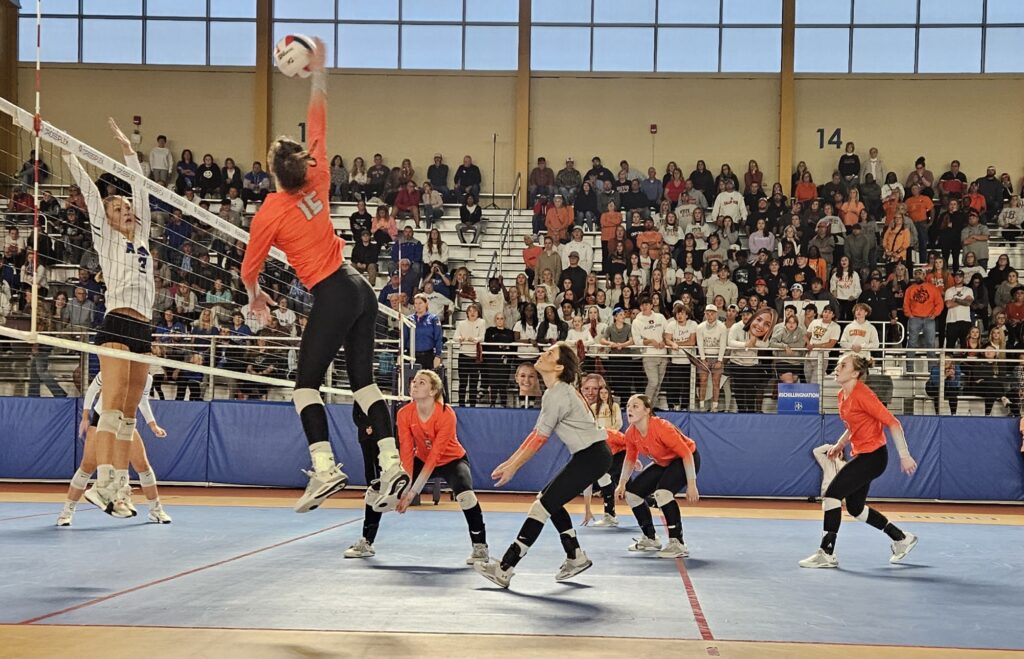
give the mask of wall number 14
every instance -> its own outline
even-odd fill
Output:
[[[842,145],[841,130],[840,128],[836,128],[827,139],[825,137],[826,131],[823,127],[816,130],[819,138],[819,149],[824,149],[828,145],[833,145],[836,149],[840,149]]]

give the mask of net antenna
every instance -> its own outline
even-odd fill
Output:
[[[38,268],[41,217],[40,206],[40,166],[42,162],[41,147],[44,143],[58,151],[76,156],[87,166],[113,176],[138,189],[150,197],[161,201],[229,238],[248,245],[250,233],[199,205],[179,195],[49,123],[41,120],[39,87],[37,82],[35,114],[30,113],[8,100],[0,97],[0,112],[9,116],[14,126],[32,134],[36,153],[33,170],[33,269]],[[31,343],[141,362],[169,369],[199,372],[211,376],[224,376],[225,369],[194,363],[187,363],[154,355],[139,355],[51,335],[39,329],[39,304],[32,303],[29,330],[20,330],[0,325],[0,335]],[[415,324],[404,315],[386,305],[378,304],[379,320],[399,329],[397,333],[398,357],[394,365],[397,373],[394,391],[398,394],[384,397],[396,401],[408,400],[405,393],[408,370],[414,361]],[[281,387],[295,387],[291,380],[232,370],[229,379]],[[324,393],[350,397],[352,390],[335,387],[328,384],[320,388]],[[277,248],[271,248],[269,257],[284,266],[288,265],[285,254]],[[38,277],[33,277],[31,292],[33,302],[39,300]],[[39,33],[37,25],[37,81],[39,75]],[[39,4],[37,0],[37,24]]]

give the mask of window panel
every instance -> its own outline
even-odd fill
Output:
[[[195,18],[204,18],[206,15],[206,0],[147,0],[146,7],[146,15],[157,17]]]
[[[948,24],[978,24],[982,23],[983,0],[921,0],[920,21],[923,24],[943,23]]]
[[[256,18],[256,4],[255,0],[210,0],[210,17],[233,18]]]
[[[78,62],[78,19],[60,18],[48,18],[44,17],[41,22],[41,35],[40,62]],[[24,61],[34,62],[36,58],[36,23],[34,18],[19,18],[19,60]]]
[[[484,22],[517,22],[519,15],[518,0],[466,0],[466,20]]]
[[[92,19],[83,19],[82,24],[82,62],[90,63],[142,64],[142,20]]]
[[[543,71],[590,71],[590,27],[556,27],[534,26],[531,30],[531,65],[534,70]]]
[[[1024,72],[1024,28],[988,28],[986,36],[986,49],[985,72],[998,73],[1017,73]]]
[[[794,70],[798,73],[819,73],[823,72],[840,73],[847,73],[849,68],[849,48],[850,30],[845,28],[796,28],[795,36]]]
[[[339,24],[338,29],[338,42],[340,46],[338,54],[338,66],[345,68],[361,68],[394,69],[398,67],[398,25],[377,25]]]
[[[914,69],[914,58],[915,32],[913,28],[854,28],[852,72],[856,73],[912,73]],[[857,0],[858,7],[861,0]]]
[[[854,24],[878,24],[911,25],[915,24],[917,19],[917,11],[916,0],[856,0],[854,7]]]
[[[255,66],[256,34],[256,26],[254,22],[215,22],[210,22],[210,64],[225,66]]]
[[[722,53],[721,72],[779,72],[781,67],[781,28],[723,28],[722,33]]]
[[[82,11],[84,15],[121,15],[140,16],[142,13],[142,0],[84,0]]]
[[[401,29],[401,68],[406,69],[461,69],[462,51],[462,27],[453,25],[403,25]]]
[[[629,28],[595,27],[593,38],[593,71],[602,71],[651,72],[654,66],[654,28]]]
[[[58,14],[71,14],[78,15],[79,11],[79,4],[78,0],[47,0],[43,4],[42,11],[43,15]],[[35,2],[29,2],[23,1],[21,4],[21,16],[35,16]]]
[[[782,0],[723,0],[723,24],[781,24],[782,8]]]
[[[167,65],[206,65],[206,21],[147,20],[146,25],[146,64]]]
[[[848,25],[851,18],[851,0],[796,0],[796,24],[835,24]]]
[[[591,19],[591,0],[532,0],[532,19],[534,23],[552,22],[557,23],[589,23]]]
[[[518,63],[518,28],[514,26],[471,26],[466,27],[465,40],[465,70],[482,70],[503,71],[516,70]]]
[[[289,34],[300,34],[309,37],[318,37],[323,40],[328,49],[327,58],[327,67],[333,66],[335,60],[335,28],[334,23],[310,23],[275,21],[273,25],[273,40],[274,44]]]
[[[397,20],[399,16],[398,0],[338,0],[338,19],[365,20]]]
[[[987,13],[986,17],[989,24],[1013,23],[1024,24],[1024,3],[1019,0],[987,0]]]
[[[658,35],[657,72],[718,72],[719,28],[659,28]]]
[[[718,24],[720,16],[720,0],[658,0],[658,24]]]
[[[293,1],[273,1],[273,19],[329,19],[333,20],[335,17],[334,0],[303,0],[299,2]]]
[[[458,23],[462,21],[463,4],[462,0],[402,0],[402,20],[446,22],[454,21]]]
[[[594,0],[594,22],[604,24],[653,24],[655,20],[655,0],[633,0],[629,2],[623,2],[619,0]]]
[[[981,57],[981,28],[921,28],[920,33],[918,63],[918,73],[980,73]]]

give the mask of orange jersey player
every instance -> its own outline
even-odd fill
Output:
[[[822,501],[824,516],[824,532],[820,547],[814,554],[798,563],[803,568],[836,568],[839,564],[834,552],[841,519],[842,503],[845,499],[847,512],[852,516],[887,534],[892,541],[890,562],[899,562],[917,545],[917,536],[903,532],[878,511],[865,505],[871,482],[883,474],[889,461],[884,429],[888,427],[900,457],[901,471],[911,476],[918,466],[910,454],[901,424],[863,381],[873,363],[871,358],[860,353],[849,353],[838,361],[835,371],[835,378],[841,388],[839,394],[839,414],[847,429],[836,444],[828,451],[827,457],[833,459],[842,456],[846,444],[852,445],[852,459],[842,467],[826,489]]]
[[[688,556],[689,552],[683,540],[681,514],[674,495],[686,485],[686,499],[691,503],[698,503],[697,474],[700,468],[700,457],[694,441],[685,435],[667,420],[654,416],[652,403],[648,397],[639,394],[631,397],[627,404],[627,416],[629,427],[625,434],[626,452],[615,496],[625,499],[632,509],[643,533],[628,549],[632,551],[656,551],[658,557],[675,559]],[[646,499],[652,495],[667,523],[669,541],[663,549],[657,537],[650,508]],[[649,457],[653,460],[634,480],[628,480],[640,453]]]
[[[404,513],[415,497],[435,472],[443,477],[451,489],[465,516],[472,545],[472,552],[465,562],[470,565],[489,559],[482,511],[474,491],[469,461],[466,454],[456,435],[456,415],[454,409],[443,402],[443,386],[440,376],[432,370],[421,370],[413,379],[410,385],[411,402],[402,407],[396,415],[402,465],[416,480],[398,503],[397,512]],[[365,558],[375,555],[374,542],[382,514],[366,506],[364,514],[363,536],[345,552],[345,558]],[[363,443],[364,463],[371,464],[373,447],[368,443]]]
[[[372,439],[378,444],[380,477],[368,485],[367,504],[380,512],[393,509],[409,484],[410,477],[401,467],[388,407],[373,378],[375,331],[378,308],[375,293],[364,277],[353,266],[343,263],[343,241],[334,234],[329,212],[329,174],[326,153],[326,75],[324,68],[326,47],[317,38],[311,54],[311,92],[307,120],[311,149],[285,137],[275,140],[268,153],[268,167],[279,192],[269,195],[253,220],[251,238],[242,266],[242,279],[249,293],[250,310],[269,321],[269,296],[260,289],[258,277],[271,246],[281,249],[314,300],[300,347],[293,400],[307,439],[312,461],[307,488],[295,507],[296,512],[308,512],[345,486],[348,479],[336,463],[329,441],[327,415],[319,391],[327,370],[341,348],[345,348],[347,369],[356,408],[368,417]]]

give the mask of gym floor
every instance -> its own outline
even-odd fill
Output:
[[[631,515],[621,510],[619,529],[581,528],[578,536],[595,567],[568,583],[552,580],[564,556],[550,527],[520,565],[508,592],[489,584],[464,564],[470,548],[462,513],[447,499],[383,517],[374,558],[345,560],[341,552],[360,536],[361,493],[346,491],[309,515],[291,513],[294,490],[162,487],[162,498],[174,521],[169,527],[145,523],[145,505],[136,519],[115,521],[83,502],[71,528],[54,527],[66,486],[0,484],[0,553],[5,559],[0,591],[0,657],[494,657],[1024,657],[1024,599],[1024,511],[1021,507],[879,503],[876,507],[922,540],[903,564],[890,566],[887,537],[845,516],[837,548],[840,570],[803,570],[795,564],[817,547],[821,526],[819,505],[803,502],[704,500],[696,507],[681,503],[690,558],[676,561],[628,553],[626,547],[639,532]],[[517,532],[532,496],[481,494],[491,551],[499,556]],[[583,506],[571,508],[578,524]]]

